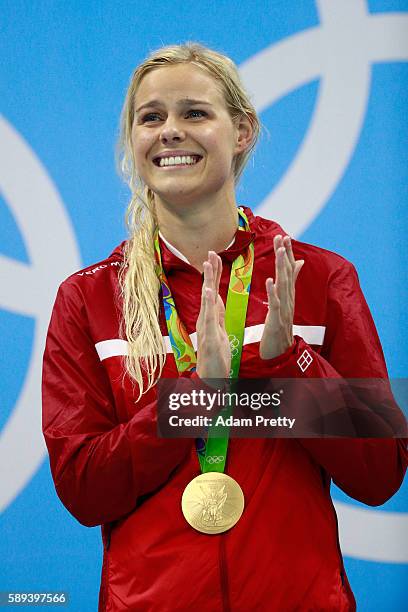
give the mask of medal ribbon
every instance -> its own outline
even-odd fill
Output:
[[[231,369],[229,375],[230,379],[238,378],[243,344],[247,309],[254,261],[254,246],[252,241],[244,254],[239,256],[232,262],[225,314],[225,325],[231,348]],[[178,314],[166,275],[162,266],[158,233],[157,229],[154,240],[156,260],[156,272],[161,284],[165,317],[170,340],[178,372],[192,371],[196,369],[197,358],[189,335]],[[196,441],[196,448],[199,461],[202,472],[224,472],[225,468],[229,437],[229,426],[213,426],[209,427],[207,440],[199,437]],[[239,231],[250,231],[248,220],[244,212],[238,207],[239,221]],[[232,407],[228,406],[219,413],[225,418],[232,414]]]

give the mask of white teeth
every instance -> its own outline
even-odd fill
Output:
[[[192,165],[196,163],[197,163],[198,159],[197,157],[189,156],[173,156],[175,157],[170,157],[160,158],[160,167],[171,165],[179,165],[184,164]]]

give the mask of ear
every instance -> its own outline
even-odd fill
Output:
[[[235,120],[236,134],[236,141],[234,153],[237,154],[244,152],[251,144],[253,140],[253,135],[254,131],[251,123],[247,116],[243,115]]]

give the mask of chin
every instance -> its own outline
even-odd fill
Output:
[[[228,192],[228,177],[224,175],[216,177],[212,177],[211,184],[208,180],[192,181],[187,181],[183,182],[179,180],[174,181],[172,176],[170,181],[152,181],[148,186],[157,196],[162,203],[167,204],[173,207],[187,207],[204,200],[210,200],[222,191]]]

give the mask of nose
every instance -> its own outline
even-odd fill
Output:
[[[179,126],[176,120],[169,117],[163,126],[160,135],[160,139],[162,143],[166,143],[175,141],[178,142],[185,140],[185,132]]]

